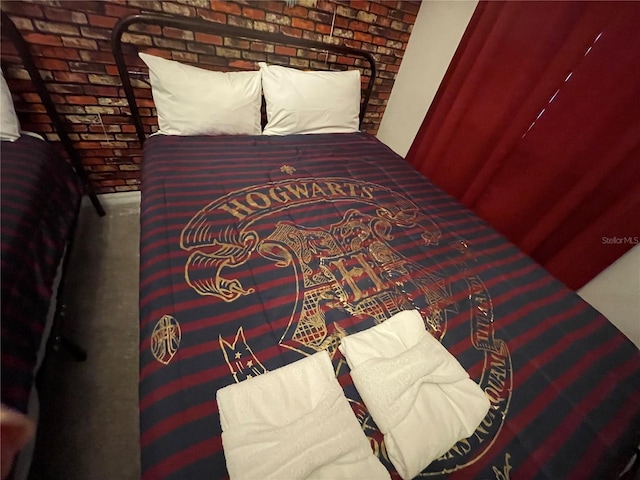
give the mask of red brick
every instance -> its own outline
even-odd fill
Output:
[[[148,99],[140,98],[141,99],[137,99],[137,105],[140,107],[155,108],[155,105],[152,99]]]
[[[323,34],[327,34],[327,35],[331,33],[331,26],[329,25],[318,23],[316,25],[316,32],[322,33]]]
[[[343,44],[348,47],[356,49],[363,49],[362,46],[362,42],[349,39],[343,39]]]
[[[99,149],[97,150],[87,150],[83,152],[86,157],[102,157],[100,163],[103,164],[105,163],[105,158],[114,156],[113,149]]]
[[[403,18],[403,21],[406,23],[410,24],[414,24],[417,18],[417,15],[409,14],[405,14]]]
[[[359,10],[368,10],[373,2],[361,0],[350,0],[348,5],[352,8]]]
[[[90,0],[58,0],[54,3],[58,4],[62,8],[71,10],[84,11],[88,11],[100,13],[103,13],[104,9],[104,4],[106,2]]]
[[[232,60],[234,61],[230,61],[228,65],[233,68],[244,70],[255,70],[255,63],[250,61],[242,60]]]
[[[152,93],[150,88],[146,89],[136,88],[134,88],[134,92],[136,99],[141,98],[152,98]],[[123,96],[124,95],[124,91],[123,90],[119,90],[119,95]]]
[[[389,8],[385,6],[375,2],[371,2],[369,9],[370,12],[375,14],[379,16],[385,17],[388,15],[389,9]]]
[[[119,71],[116,65],[106,64],[108,65],[104,65],[105,68],[104,73],[115,76],[119,75]],[[100,72],[96,72],[94,73],[98,73]]]
[[[280,29],[281,33],[287,36],[295,37],[300,38],[302,37],[302,30],[295,28],[285,26],[281,26]]]
[[[41,7],[33,3],[12,1],[2,2],[2,10],[12,14],[16,14],[32,18],[43,18],[44,16]]]
[[[377,20],[376,21],[376,25],[378,25],[382,27],[387,28],[391,25],[391,21],[393,21],[388,17],[384,17],[378,16]]]
[[[195,41],[200,42],[207,44],[218,45],[223,45],[223,39],[221,36],[197,32],[195,34]]]
[[[349,20],[348,18],[340,17],[336,17],[334,21],[333,20],[334,26],[334,27],[347,28],[348,28]]]
[[[242,9],[242,16],[253,19],[258,20],[264,20],[265,18],[265,12],[262,10],[251,8],[246,7]]]
[[[236,15],[241,15],[241,9],[238,5],[233,2],[225,1],[221,1],[211,0],[211,8],[214,10],[220,11]]]
[[[110,180],[104,180],[100,182],[101,186],[105,187],[106,186],[122,186],[126,185],[125,180],[123,179],[114,179]]]
[[[162,34],[166,37],[174,39],[189,40],[193,40],[194,36],[192,32],[176,28],[168,27],[163,27]]]
[[[36,103],[32,103],[30,104],[20,104],[16,105],[16,109],[20,112],[46,113],[46,109],[43,104]]]
[[[281,1],[264,1],[260,3],[260,6],[266,10],[275,12],[280,13],[282,13],[285,5],[285,3]]]
[[[35,57],[34,60],[38,68],[50,70],[67,71],[69,70],[69,66],[65,61],[57,59],[47,58],[41,58]]]
[[[387,39],[383,37],[378,36],[374,36],[373,39],[372,43],[376,45],[386,45],[387,41]]]
[[[90,25],[98,27],[109,28],[113,28],[115,25],[118,19],[114,17],[105,16],[93,14],[88,14],[88,21]]]
[[[97,165],[104,165],[104,159],[105,158],[92,156],[93,157],[86,156],[82,158],[82,162],[83,164],[88,166]],[[88,152],[82,152],[86,154]]]
[[[275,45],[275,53],[278,54],[290,56],[296,56],[297,51],[296,48],[284,46],[277,45],[276,47]]]
[[[136,24],[132,24],[129,28],[130,31],[135,32],[146,33],[152,35],[162,35],[162,27],[156,25]]]
[[[300,28],[306,30],[312,31],[315,29],[315,25],[313,21],[303,19],[299,18],[292,18],[292,22],[291,23],[292,27],[296,28]]]
[[[399,3],[398,8],[412,14],[417,15],[418,12],[420,7],[421,3],[420,1],[410,2],[412,1],[403,1]]]
[[[66,97],[66,101],[72,104],[89,105],[94,105],[98,103],[96,97],[91,96],[69,95]]]
[[[129,117],[125,116],[107,115],[103,116],[102,117],[103,123],[106,124],[117,124],[119,125],[130,121]]]
[[[25,33],[23,36],[26,42],[41,45],[58,46],[62,46],[62,42],[60,37],[56,35],[52,35],[39,33]]]
[[[140,9],[129,8],[105,2],[104,7],[104,13],[108,16],[119,18],[125,17],[130,15],[134,15],[140,13]]]
[[[354,39],[357,40],[369,43],[371,43],[373,39],[372,35],[369,34],[356,31],[355,33],[354,31]]]
[[[23,101],[30,103],[40,103],[41,101],[40,96],[36,93],[26,92],[21,94],[21,97]]]
[[[354,31],[367,32],[368,30],[369,25],[366,23],[359,21],[351,21],[349,24],[349,28]]]
[[[83,87],[84,89],[84,94],[91,95],[103,97],[114,97],[119,95],[118,87],[106,86],[101,86],[87,85]]]
[[[90,167],[89,170],[95,172],[113,172],[118,171],[118,167],[114,165],[96,165]]]
[[[80,141],[74,143],[74,146],[79,149],[87,150],[96,149],[100,148],[101,146],[100,142],[92,141]]]
[[[157,56],[167,59],[171,60],[171,53],[166,50],[155,48],[144,48],[139,51],[146,53],[150,55]]]
[[[257,42],[252,42],[250,47],[252,51],[265,52],[274,52],[274,46],[270,44],[263,43]]]
[[[219,23],[226,23],[226,15],[223,13],[207,10],[201,9],[197,9],[197,15],[202,18],[211,21]]]
[[[42,133],[48,132],[52,132],[53,131],[53,127],[49,124],[39,123],[35,122],[37,123],[21,123],[21,128],[27,131],[34,131]]]
[[[87,83],[87,75],[82,73],[62,72],[54,72],[54,77],[57,81],[61,82],[76,83]]]
[[[291,7],[285,6],[283,13],[290,16],[294,17],[307,18],[308,12],[309,11],[305,8],[300,6],[295,6]]]
[[[110,133],[119,132],[121,131],[121,127],[118,125],[90,125],[89,127],[89,131],[95,133],[102,133],[104,137],[104,132],[105,130]]]
[[[316,7],[320,10],[321,10],[333,13],[336,7],[334,3],[330,1],[326,0],[319,0],[317,3]]]

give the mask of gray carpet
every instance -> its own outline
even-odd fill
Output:
[[[135,203],[107,206],[107,216],[100,219],[89,206],[82,209],[64,290],[64,300],[67,312],[64,324],[64,334],[84,348],[89,356],[85,362],[76,363],[65,353],[49,355],[41,375],[41,415],[30,479],[73,480],[123,480],[140,479],[138,400],[138,300],[139,246],[139,205]]]

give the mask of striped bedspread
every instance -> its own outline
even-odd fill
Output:
[[[427,478],[527,479],[612,478],[622,469],[640,440],[640,356],[637,349],[609,322],[465,208],[453,200],[370,135],[361,133],[278,137],[151,137],[145,146],[142,183],[140,317],[140,411],[143,478],[217,478],[227,476],[216,397],[217,389],[251,378],[325,349],[329,353],[338,379],[376,455],[395,477],[382,437],[352,383],[347,365],[337,347],[344,336],[374,326],[399,311],[414,308],[421,312],[428,330],[454,355],[491,400],[491,410],[471,437],[461,440],[420,474]]]
[[[40,347],[56,273],[78,212],[81,195],[80,185],[74,172],[65,162],[56,157],[50,145],[45,141],[24,134],[15,142],[2,142],[0,154],[1,183],[0,187],[1,231],[1,390],[2,402],[26,413],[38,351]]]

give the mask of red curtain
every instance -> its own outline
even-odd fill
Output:
[[[407,155],[407,160],[443,189],[460,200],[571,288],[578,289],[637,242],[640,235],[640,2],[480,2],[440,88]]]

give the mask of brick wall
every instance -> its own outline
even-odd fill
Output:
[[[421,2],[401,0],[355,1],[298,0],[291,7],[284,1],[132,0],[86,1],[46,0],[30,2],[2,1],[2,9],[8,12],[27,42],[60,114],[69,127],[74,145],[99,193],[139,189],[141,151],[110,48],[111,29],[119,18],[144,11],[201,17],[211,21],[348,46],[372,52],[376,58],[378,70],[375,86],[363,126],[367,132],[376,133]],[[141,72],[132,78],[147,132],[156,129],[155,111],[143,64],[135,55],[138,50],[203,67],[224,70],[255,69],[258,60],[308,69],[323,68],[324,54],[281,46],[152,26],[134,26],[135,30],[126,36],[125,54],[130,70]],[[2,46],[3,71],[13,94],[23,129],[39,132],[55,143],[57,136],[12,47],[3,39]],[[333,35],[329,35],[335,11]]]

